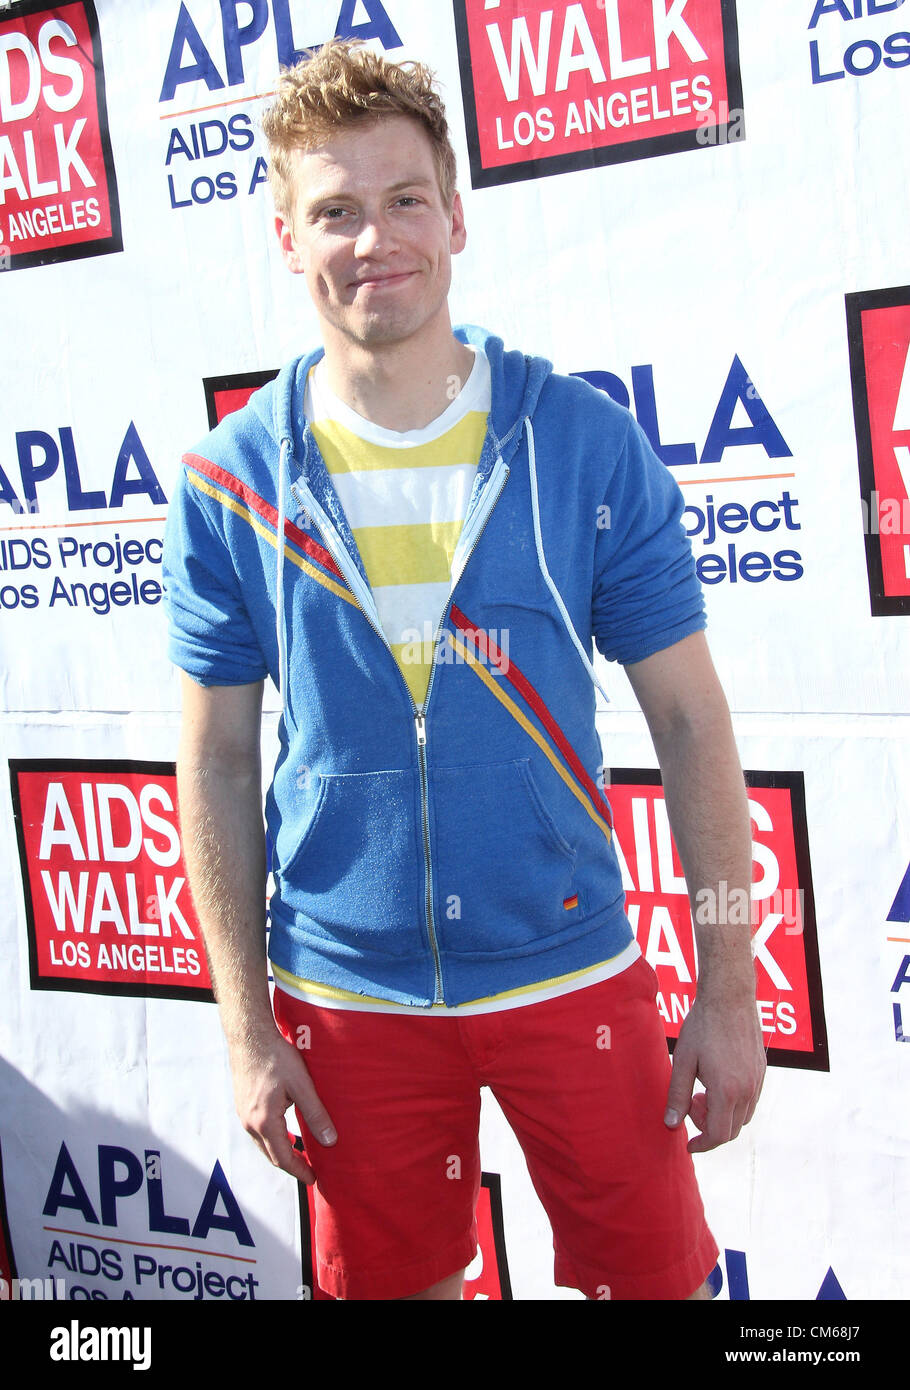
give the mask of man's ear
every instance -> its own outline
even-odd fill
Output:
[[[293,230],[289,221],[280,214],[275,214],[275,228],[283,256],[288,267],[294,274],[303,274],[305,269],[294,239]]]
[[[466,245],[466,229],[462,202],[460,194],[456,192],[454,196],[451,217],[451,250],[452,254],[460,253]]]

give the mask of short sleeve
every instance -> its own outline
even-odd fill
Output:
[[[163,562],[164,600],[169,626],[168,654],[172,662],[202,685],[238,685],[258,682],[269,674],[263,651],[241,592],[241,586],[225,534],[208,515],[184,468],[169,506],[165,531]]]
[[[597,647],[606,658],[627,665],[641,660],[706,627],[704,602],[688,537],[682,524],[683,498],[678,484],[654,452],[637,422],[630,417],[628,432],[598,519],[592,621]]]

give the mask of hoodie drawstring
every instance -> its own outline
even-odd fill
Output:
[[[288,714],[288,665],[283,576],[284,572],[285,550],[284,540],[286,509],[286,478],[291,442],[289,436],[281,439],[278,469],[278,516],[276,536],[277,559],[276,574],[276,631],[279,667],[279,683],[283,714]]]
[[[609,698],[595,671],[594,667],[579,638],[560,594],[548,570],[544,552],[540,524],[535,441],[530,417],[526,417],[524,422],[527,434],[531,489],[531,498],[534,532],[539,568],[561,616],[569,636],[580,656],[596,689],[600,691],[605,701],[609,702]]]

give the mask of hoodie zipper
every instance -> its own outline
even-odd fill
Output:
[[[424,840],[426,909],[428,929],[436,974],[436,1002],[444,1002],[440,962],[433,910],[432,893],[432,871],[428,811],[428,789],[426,743],[426,713],[438,663],[435,658],[440,633],[455,592],[461,580],[468,561],[479,543],[493,509],[498,501],[511,470],[497,457],[497,467],[502,466],[503,472],[502,479],[495,493],[491,497],[478,532],[462,562],[458,576],[451,589],[437,624],[433,640],[433,661],[424,702],[419,712],[415,711],[419,762],[420,766]]]
[[[421,805],[425,876],[425,904],[429,942],[434,964],[435,988],[434,1003],[444,1003],[440,955],[432,902],[432,866],[429,827],[429,804],[426,744],[426,712],[436,670],[435,652],[445,617],[468,562],[483,534],[493,509],[498,501],[510,473],[509,468],[499,455],[487,485],[491,484],[496,470],[502,467],[502,477],[495,494],[491,494],[478,531],[461,563],[459,574],[451,589],[437,624],[433,640],[434,656],[425,698],[421,707],[417,706],[385,633],[360,601],[352,585],[352,591],[359,607],[370,625],[388,649],[411,704],[416,734],[421,791]],[[328,532],[319,519],[324,512],[305,483],[301,485],[295,482],[289,489],[299,504],[307,510],[343,573],[347,571],[341,555],[350,565],[351,555],[340,542],[334,544],[336,533],[328,522]],[[297,487],[301,487],[306,494],[301,498]]]

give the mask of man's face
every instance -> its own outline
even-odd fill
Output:
[[[429,137],[418,121],[395,114],[340,133],[316,150],[293,152],[295,201],[289,218],[276,217],[276,228],[289,269],[304,274],[315,306],[329,337],[333,330],[355,344],[371,348],[402,341],[443,324],[449,332],[447,298],[451,277],[451,256],[464,248],[465,232],[461,202],[457,193],[450,209],[443,202]]]

